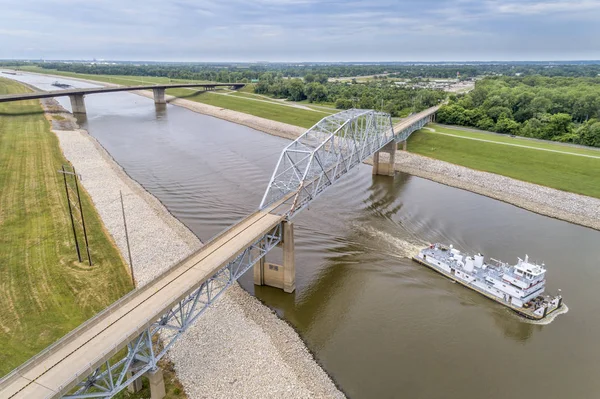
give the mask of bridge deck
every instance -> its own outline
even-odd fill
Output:
[[[5,378],[0,385],[0,398],[44,398],[65,394],[71,386],[88,375],[91,370],[107,360],[180,300],[199,286],[237,256],[252,243],[275,227],[283,218],[264,211],[260,211],[251,215],[212,240],[195,253],[149,284],[139,289],[107,309],[101,316],[70,334],[46,352],[28,362]]]
[[[45,92],[37,92],[19,93],[4,95],[0,95],[0,102],[16,101],[56,97],[74,95],[81,95],[101,93],[158,89],[181,88],[203,87],[207,88],[224,87],[233,87],[238,89],[246,85],[242,83],[204,83],[200,84],[188,83],[182,83],[180,84],[166,84],[131,86],[118,86],[90,88],[78,88],[62,90],[57,90]]]
[[[404,129],[410,127],[414,123],[424,118],[436,113],[440,107],[439,106],[435,106],[410,116],[402,120],[395,125],[394,126],[394,132],[397,134]]]

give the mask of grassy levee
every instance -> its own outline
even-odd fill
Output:
[[[597,172],[600,168],[600,159],[580,156],[574,154],[545,151],[534,146],[541,143],[533,143],[530,148],[511,146],[501,141],[496,143],[479,141],[461,137],[448,136],[422,130],[412,134],[408,141],[408,151],[473,169],[489,172],[557,189],[585,195],[600,198],[600,176]],[[566,147],[555,145],[562,151]],[[545,146],[552,146],[551,142]],[[524,140],[519,143],[524,145]]]
[[[290,124],[307,128],[311,127],[320,120],[328,115],[320,112],[305,110],[288,106],[267,102],[255,101],[234,96],[221,95],[208,92],[185,89],[168,89],[167,94],[181,98],[236,111],[272,120]]]
[[[132,289],[130,277],[122,258],[107,233],[87,194],[83,191],[83,207],[93,263],[92,267],[77,261],[62,177],[57,171],[66,161],[60,149],[57,137],[53,134],[37,100],[0,103],[0,347],[0,377],[19,365]],[[21,84],[0,78],[0,95],[28,91]]]

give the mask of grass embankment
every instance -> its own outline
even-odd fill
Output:
[[[4,375],[82,323],[133,288],[127,268],[107,233],[86,192],[82,190],[82,200],[93,266],[77,261],[62,177],[57,170],[67,162],[37,100],[16,102],[0,103],[0,347],[0,376]],[[171,365],[163,362],[168,399],[185,397],[181,385],[176,379]],[[7,79],[0,78],[0,95],[30,91],[26,87]],[[144,380],[144,390],[134,395],[124,392],[118,395],[123,398],[149,397],[148,383]],[[78,233],[80,240],[83,232],[78,227]]]
[[[0,375],[4,375],[133,288],[130,277],[122,259],[107,234],[87,194],[82,199],[94,267],[77,261],[62,177],[56,170],[67,163],[60,150],[56,136],[51,132],[38,101],[0,103],[0,340],[2,348],[0,352]],[[0,95],[27,91],[23,86],[8,80],[0,79]]]
[[[569,147],[551,143],[544,143],[465,130],[443,128],[437,125],[428,125],[437,131],[435,133],[424,129],[413,134],[408,140],[408,150],[418,154],[478,170],[494,173],[529,182],[557,189],[600,198],[600,176],[597,172],[600,168],[600,152],[590,149]]]
[[[168,89],[167,94],[193,101],[228,109],[272,120],[308,128],[312,126],[328,114],[315,111],[311,111],[293,107],[268,101],[257,101],[236,96],[226,95],[221,95],[208,92],[185,89]]]

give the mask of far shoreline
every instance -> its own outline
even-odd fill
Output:
[[[559,190],[487,172],[480,171],[408,152],[401,151],[396,157],[395,170],[501,201],[538,214],[600,231],[600,199]],[[295,139],[308,129],[210,105],[171,96],[166,96],[167,103],[185,108],[195,112],[252,128],[261,132],[291,140]],[[72,79],[103,86],[118,86],[111,84],[86,79],[31,72],[25,72],[66,79]],[[154,95],[149,91],[140,91],[131,93],[152,99]],[[364,162],[372,165],[372,157]]]

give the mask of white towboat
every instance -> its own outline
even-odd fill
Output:
[[[554,296],[542,295],[545,290],[545,276],[546,270],[544,266],[529,262],[528,255],[524,260],[519,258],[517,265],[511,265],[492,259],[493,264],[489,264],[484,261],[484,256],[480,254],[472,255],[462,254],[459,250],[439,244],[433,244],[422,250],[412,259],[469,288],[474,290],[530,319],[540,320],[564,306],[560,293]]]

